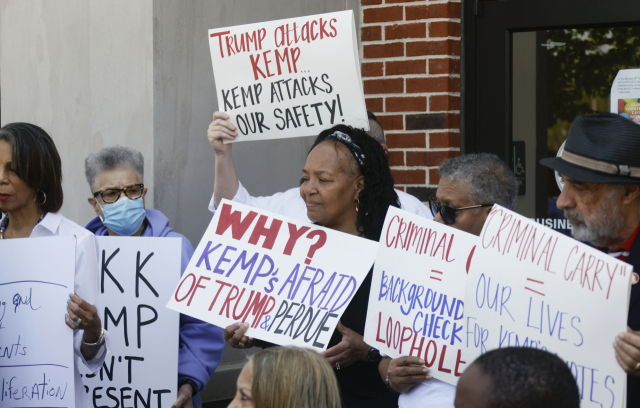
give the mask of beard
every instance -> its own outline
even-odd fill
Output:
[[[572,226],[572,236],[579,241],[588,242],[596,246],[608,248],[610,244],[620,241],[620,233],[624,226],[624,221],[619,207],[615,201],[614,197],[610,196],[605,199],[601,200],[596,210],[592,212],[590,219],[586,220],[582,214],[576,209],[563,209],[564,217],[570,221]]]

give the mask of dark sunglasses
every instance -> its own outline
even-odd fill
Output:
[[[441,217],[445,224],[448,225],[455,223],[456,213],[460,211],[477,208],[490,207],[494,206],[492,204],[476,205],[467,207],[459,208],[455,208],[450,206],[444,205],[436,201],[432,198],[428,199],[429,207],[434,217],[439,213],[441,214]]]

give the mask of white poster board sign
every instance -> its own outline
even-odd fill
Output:
[[[640,69],[628,69],[619,71],[612,85],[610,101],[612,113],[616,113],[637,123],[640,123]]]
[[[312,348],[321,351],[325,349],[340,318],[373,264],[377,247],[376,242],[303,222],[223,199],[167,306],[175,310],[221,327],[225,327],[238,321],[248,323],[250,327],[246,335],[280,345],[294,345]]]
[[[177,397],[178,369],[179,314],[164,307],[180,277],[181,267],[181,238],[109,237],[97,237],[100,270],[99,311],[104,329],[109,331],[111,342],[111,350],[99,372],[93,375],[86,370],[82,371],[85,390],[94,406],[132,406],[153,408],[170,407]]]
[[[468,266],[478,240],[475,236],[390,206],[385,220],[374,268],[364,338],[365,342],[394,358],[410,355],[423,358],[433,377],[454,385],[468,364],[462,357],[464,335],[466,331],[464,315],[464,297]]]
[[[363,91],[353,12],[349,10],[337,12],[209,30],[209,41],[219,110],[227,112],[239,131],[235,141],[261,140],[318,135],[323,130],[338,124],[345,124],[369,130]]]
[[[53,237],[0,240],[0,344],[2,348],[0,355],[0,376],[3,382],[0,397],[0,407],[75,407],[73,332],[65,323],[64,316],[69,295],[74,292],[75,260],[75,249],[76,241],[74,237]]]
[[[469,363],[488,350],[509,347],[533,347],[556,354],[565,361],[576,379],[580,391],[582,407],[622,407],[626,394],[626,375],[617,362],[612,344],[617,334],[626,330],[629,296],[633,268],[625,263],[502,207],[495,205],[487,218],[470,267],[465,298],[465,316],[467,329],[463,338],[467,352],[464,356]]]

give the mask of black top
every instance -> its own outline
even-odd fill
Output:
[[[639,283],[632,286],[629,306],[628,325],[632,330],[636,331],[640,330],[640,283]],[[640,377],[636,376],[628,375],[627,390],[627,407],[640,407]],[[628,258],[626,262],[632,265],[636,273],[640,273],[640,236],[635,239]]]
[[[384,408],[398,408],[398,395],[389,391],[379,375],[378,368],[379,363],[372,363],[365,361],[359,361],[349,366],[338,370],[334,368],[343,400],[343,408],[357,408],[361,407]],[[347,307],[341,318],[342,325],[360,334],[364,335],[370,289],[372,280],[372,268]],[[342,335],[336,330],[333,334],[327,348],[334,346],[341,341]]]

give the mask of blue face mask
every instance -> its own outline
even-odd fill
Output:
[[[145,218],[146,214],[142,199],[132,200],[126,197],[123,197],[114,203],[102,205],[101,208],[104,215],[102,219],[105,226],[117,234],[123,236],[131,236],[137,232]]]

